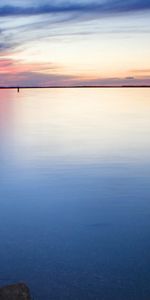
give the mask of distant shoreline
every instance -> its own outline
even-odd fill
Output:
[[[106,85],[108,86],[86,86],[82,85],[84,86],[46,86],[48,87],[40,86],[39,87],[33,86],[14,86],[4,87],[0,87],[0,89],[73,89],[92,88],[90,89],[99,88],[103,88],[107,89],[107,88],[111,89],[112,87],[112,89],[117,88],[150,88],[150,85],[123,85],[119,86],[121,85],[112,86]]]

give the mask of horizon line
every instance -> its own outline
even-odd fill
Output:
[[[94,85],[84,85],[68,86],[21,86],[17,85],[19,86],[0,86],[0,89],[60,89],[67,88],[65,89],[74,88],[150,88],[150,85]]]

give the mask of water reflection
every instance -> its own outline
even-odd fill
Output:
[[[150,208],[149,200],[150,194],[149,186],[150,172],[150,105],[149,101],[150,91],[145,89],[109,90],[62,90],[23,90],[18,94],[14,91],[0,91],[0,162],[1,166],[0,175],[0,236],[1,240],[0,253],[0,280],[10,278],[10,282],[25,281],[29,284],[33,293],[38,300],[49,299],[87,299],[146,300],[150,298],[149,277],[149,248],[150,220],[149,216]]]
[[[9,90],[1,90],[0,93],[0,139],[5,138],[12,125],[13,110],[12,107],[13,101],[12,96],[13,96],[11,91]]]
[[[9,155],[11,151],[11,144],[13,129],[13,121],[14,117],[13,108],[13,95],[12,91],[8,90],[1,90],[0,93],[0,164],[1,166],[0,171],[1,179],[3,179],[2,175],[4,171],[5,168],[6,170],[6,165],[10,157],[9,156]]]
[[[116,160],[122,160],[126,159],[132,161],[143,160],[149,158],[149,154],[150,142],[148,138],[150,131],[150,118],[149,91],[145,90],[138,91],[132,90],[123,91],[117,90],[106,91],[96,90],[74,91],[72,94],[72,90],[46,91],[39,90],[35,98],[35,91],[30,91],[30,96],[28,91],[22,91],[18,99],[14,101],[14,143],[16,147],[16,158],[31,163],[44,163],[44,161],[52,163],[57,161],[67,163],[89,163]]]

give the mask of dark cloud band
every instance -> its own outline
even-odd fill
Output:
[[[16,16],[27,16],[49,14],[62,14],[66,13],[89,14],[97,14],[101,15],[108,14],[115,14],[133,12],[141,11],[150,9],[150,1],[148,0],[136,0],[138,1],[132,0],[123,1],[121,0],[109,0],[102,3],[96,2],[80,3],[66,2],[59,4],[49,4],[34,6],[19,6],[9,5],[1,6],[0,9],[0,15],[1,17]]]

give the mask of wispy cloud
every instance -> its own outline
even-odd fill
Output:
[[[60,86],[72,85],[76,85],[77,79],[76,77],[71,75],[57,74],[46,74],[38,72],[34,72],[30,71],[24,72],[20,72],[15,74],[13,73],[5,74],[7,73],[0,73],[0,87],[14,87],[18,86],[25,87],[33,87],[33,86],[37,87]]]
[[[11,74],[16,74],[16,75],[27,72],[36,74],[34,73],[55,73],[59,71],[60,71],[60,67],[51,63],[39,63],[41,62],[35,63],[26,63],[20,60],[16,60],[7,58],[1,58],[0,61],[0,74],[7,74],[8,76]]]
[[[139,26],[138,29],[132,24],[123,24],[123,26],[115,26],[112,22],[104,25],[100,24],[96,29],[94,24],[87,24],[88,21],[100,20],[104,17],[107,16],[125,15],[129,13],[149,11],[150,9],[150,0],[128,0],[124,1],[120,0],[101,0],[97,1],[85,0],[80,1],[74,0],[70,1],[66,0],[61,1],[55,0],[50,5],[50,2],[46,0],[38,0],[35,2],[34,0],[26,1],[8,0],[1,0],[0,7],[0,52],[12,50],[18,46],[30,41],[47,38],[56,38],[79,35],[85,36],[97,33],[112,34],[112,33],[116,34],[128,32],[148,33],[149,29],[148,26]],[[80,27],[76,26],[78,23]]]
[[[141,82],[148,82],[149,78],[149,69],[140,70],[136,70],[129,72],[127,78],[109,78],[103,79],[99,78],[91,79],[82,78],[75,76],[62,74],[64,70],[54,64],[40,63],[40,57],[38,57],[38,63],[30,63],[31,57],[28,61],[28,49],[34,50],[39,41],[43,53],[43,39],[48,44],[50,50],[50,42],[58,40],[60,45],[68,40],[77,41],[83,37],[86,39],[90,36],[96,34],[99,40],[100,35],[110,35],[115,34],[124,39],[132,32],[132,36],[137,34],[149,34],[149,19],[143,22],[143,17],[139,20],[136,16],[143,16],[144,12],[150,12],[150,0],[92,0],[24,0],[0,0],[0,85],[25,85],[29,86],[34,85],[66,85],[86,84],[99,85],[112,84],[112,85],[130,82],[130,84],[138,81],[137,77],[141,76]],[[20,58],[23,52],[27,52],[27,58],[25,61],[21,60],[16,60],[17,55],[21,53]],[[49,61],[53,60],[55,63],[55,55],[51,53],[47,55]],[[121,16],[121,18],[115,18],[115,16]],[[62,66],[64,62],[62,58]]]
[[[140,75],[138,74],[142,75],[141,74],[149,75],[150,77],[150,68],[146,68],[144,69],[138,69],[132,70],[132,73],[138,75],[136,74]]]
[[[20,69],[20,72],[18,69],[18,72],[14,73],[0,73],[0,87],[14,87],[18,86],[23,87],[38,87],[63,86],[97,86],[101,85],[102,86],[131,85],[150,85],[150,77],[146,76],[134,77],[130,77],[120,78],[122,77],[114,78],[113,77],[107,78],[86,78],[86,76],[74,76],[70,74],[67,75],[62,73],[63,74],[58,74],[51,72],[53,73],[45,74],[40,72],[24,71]]]
[[[6,5],[1,5],[0,10],[0,15],[1,17],[12,16],[25,16],[45,14],[71,13],[84,14],[97,14],[101,15],[106,14],[110,14],[123,13],[141,11],[150,9],[150,1],[148,0],[142,0],[144,1],[138,0],[128,0],[124,1],[120,0],[107,0],[102,2],[98,1],[90,1],[85,2],[85,1],[78,2],[72,1],[54,2],[54,4],[49,4],[49,2],[43,5],[44,4],[34,5],[25,5],[21,6],[8,4]]]

